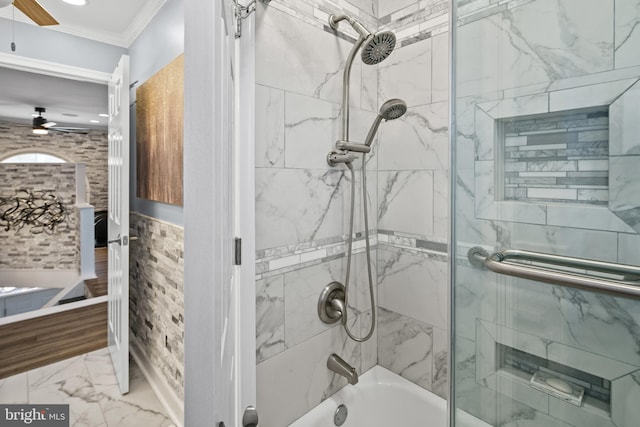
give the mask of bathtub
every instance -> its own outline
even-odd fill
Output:
[[[349,384],[288,427],[334,427],[334,416],[339,405],[343,404],[347,407],[348,415],[342,427],[386,427],[391,426],[414,427],[445,427],[447,423],[447,405],[445,400],[380,366],[375,366],[360,377],[358,384],[352,387]],[[489,425],[465,413],[460,413],[457,420],[457,426],[472,427],[490,427]]]

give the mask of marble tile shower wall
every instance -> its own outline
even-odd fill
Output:
[[[382,123],[375,155],[378,172],[378,364],[443,397],[447,395],[446,368],[448,338],[447,321],[448,175],[448,1],[395,1],[379,3],[381,26],[395,31],[398,36],[398,46],[390,58],[379,65],[379,82],[378,99],[379,105],[391,98],[401,98],[407,102],[408,110],[403,119]]]
[[[514,332],[507,337],[532,346],[540,342],[555,343],[576,349],[576,355],[569,363],[584,365],[596,357],[640,367],[640,342],[637,336],[640,321],[638,302],[499,276],[466,265],[464,257],[469,246],[481,244],[489,248],[515,248],[640,265],[640,237],[629,227],[613,221],[606,207],[565,204],[528,204],[525,210],[482,211],[478,202],[487,196],[483,178],[475,173],[494,161],[493,136],[480,121],[484,106],[493,103],[503,111],[494,117],[513,117],[606,105],[612,102],[610,93],[602,90],[618,85],[616,98],[640,77],[640,2],[636,0],[599,1],[595,0],[529,0],[506,2],[459,2],[458,54],[457,173],[457,197],[456,220],[458,237],[456,294],[457,306],[457,402],[460,407],[494,425],[519,425],[519,420],[526,419],[529,425],[559,426],[631,426],[637,423],[636,405],[624,403],[614,393],[612,407],[627,413],[616,420],[589,416],[582,410],[563,407],[552,399],[542,408],[532,401],[514,399],[514,394],[503,394],[477,379],[478,360],[476,326],[480,321],[507,327]],[[638,384],[630,387],[624,396],[638,396]],[[571,221],[569,225],[557,223],[559,213]],[[636,166],[640,160],[638,147],[625,153],[636,153]],[[539,221],[530,220],[534,211],[541,213]],[[535,343],[527,341],[526,337],[534,337]]]
[[[346,380],[330,373],[325,364],[330,353],[337,353],[362,373],[377,363],[377,351],[375,340],[360,345],[350,341],[339,325],[325,325],[318,319],[316,306],[320,291],[331,281],[345,281],[345,239],[351,177],[343,167],[328,167],[326,157],[340,135],[343,69],[354,35],[348,25],[341,24],[338,38],[327,26],[329,13],[344,12],[357,16],[369,28],[376,30],[376,0],[342,1],[273,0],[266,6],[258,2],[256,26],[256,175],[257,323],[257,392],[261,423],[276,426],[288,425],[346,384]],[[353,65],[351,79],[351,138],[362,141],[377,111],[377,69],[363,65],[358,58]],[[370,320],[364,282],[364,255],[358,253],[354,258],[352,281],[360,283],[348,302],[355,316],[349,322],[359,336]],[[373,214],[371,243],[375,245],[377,225]],[[376,171],[371,162],[369,176],[375,189]],[[371,191],[369,204],[375,213],[375,191]],[[358,236],[357,248],[362,253],[363,238]],[[362,232],[362,226],[358,225],[356,232]]]
[[[379,2],[371,1],[336,2],[272,1],[258,10],[256,118],[257,285],[258,404],[275,412],[263,414],[273,425],[287,425],[344,385],[346,381],[326,371],[326,357],[333,352],[340,354],[362,373],[378,362],[428,389],[444,395],[446,387],[446,301],[447,205],[447,68],[446,1]],[[341,328],[324,325],[317,319],[316,306],[320,289],[332,280],[344,281],[351,176],[341,168],[329,168],[325,159],[339,135],[343,67],[355,34],[345,24],[338,39],[326,25],[328,14],[342,11],[356,16],[373,31],[379,27],[377,17],[385,17],[381,27],[393,29],[399,36],[396,52],[378,67],[364,66],[357,58],[352,69],[351,108],[351,140],[362,142],[381,103],[391,96],[406,99],[410,108],[405,119],[384,124],[367,162],[368,202],[375,282],[379,299],[378,333],[362,346],[349,341]],[[370,319],[361,207],[357,202],[352,283],[357,283],[350,300],[354,312],[353,327],[363,335],[368,331]],[[356,162],[356,184],[360,192],[360,161]],[[273,383],[282,384],[274,394]]]

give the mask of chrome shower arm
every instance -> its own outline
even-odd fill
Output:
[[[342,115],[342,141],[349,141],[349,124],[350,84],[350,75],[353,61],[356,55],[366,38],[365,36],[361,36],[354,45],[346,61],[343,76],[343,92]]]
[[[330,15],[329,19],[329,23],[332,29],[337,30],[338,28],[338,23],[346,19],[353,28],[360,36],[360,37],[364,38],[368,37],[371,33],[358,21],[348,15]]]

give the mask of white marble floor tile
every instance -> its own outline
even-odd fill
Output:
[[[4,379],[0,379],[0,403],[53,404],[70,404],[70,426],[77,427],[172,427],[174,424],[135,363],[131,360],[130,373],[130,392],[125,395],[120,395],[107,348],[36,369]]]
[[[26,373],[22,373],[4,379],[0,379],[0,402],[7,404],[20,404],[26,402],[28,399],[28,386]]]

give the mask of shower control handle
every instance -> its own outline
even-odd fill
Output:
[[[318,314],[320,318],[324,323],[331,324],[341,321],[344,325],[346,322],[345,286],[338,282],[331,282],[323,289],[318,301]]]

